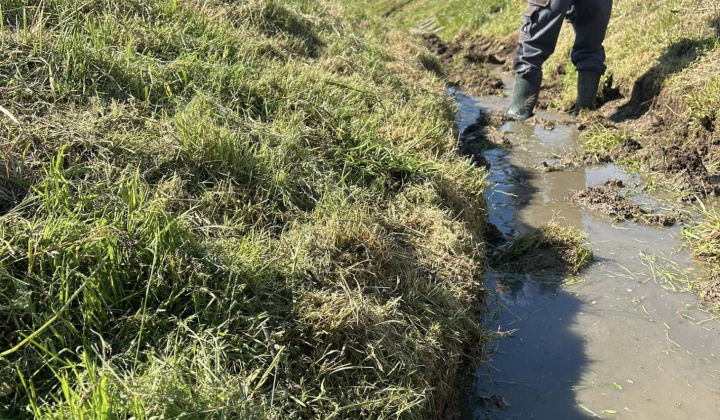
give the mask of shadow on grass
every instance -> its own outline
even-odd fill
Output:
[[[0,216],[5,215],[21,202],[28,192],[30,188],[29,184],[18,177],[16,172],[20,172],[16,168],[12,168],[12,162],[4,160],[0,157]]]
[[[652,107],[662,90],[664,83],[669,77],[682,71],[707,53],[715,45],[716,40],[712,38],[704,38],[700,39],[682,39],[671,44],[657,60],[654,65],[635,81],[630,99],[608,118],[615,122],[621,122],[632,119],[636,119],[646,114]],[[720,29],[716,23],[716,28]]]

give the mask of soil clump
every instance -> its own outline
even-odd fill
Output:
[[[572,201],[590,210],[613,218],[617,221],[632,221],[648,225],[669,227],[675,225],[678,221],[678,216],[671,214],[666,215],[654,213],[629,200],[621,195],[617,190],[604,188],[599,186],[593,186],[581,191],[577,191],[570,197]]]
[[[702,301],[707,303],[714,304],[720,304],[720,278],[716,277],[712,277],[712,278],[706,281],[700,282],[694,285],[694,290],[699,296]]]

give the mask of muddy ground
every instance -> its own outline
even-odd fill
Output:
[[[676,193],[681,202],[690,202],[720,195],[718,184],[718,175],[716,168],[720,167],[720,132],[716,131],[716,118],[705,118],[699,122],[694,122],[677,97],[661,89],[649,89],[647,77],[643,76],[631,87],[621,87],[626,94],[617,99],[602,103],[597,113],[599,117],[606,119],[611,128],[619,132],[632,133],[634,145],[614,151],[607,156],[608,161],[634,160],[640,162],[643,171],[652,175],[660,186]]]
[[[511,35],[503,39],[497,39],[489,37],[470,35],[462,32],[447,43],[434,33],[420,33],[425,46],[440,58],[449,84],[472,95],[500,95],[503,91],[503,83],[499,77],[491,71],[491,67],[500,67],[504,70],[510,70],[512,66],[512,56],[517,45],[517,34]]]
[[[590,187],[584,190],[575,192],[570,197],[572,201],[590,210],[610,217],[618,221],[632,221],[653,226],[671,227],[677,223],[679,216],[674,214],[658,214],[644,208],[621,195],[617,188],[622,188],[622,181],[612,179],[606,183],[609,188],[597,186]]]

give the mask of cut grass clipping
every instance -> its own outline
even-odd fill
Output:
[[[420,64],[421,48],[371,22],[358,20],[337,1],[253,0],[238,2],[182,0],[11,0],[0,3],[0,209],[0,417],[62,419],[149,418],[318,419],[336,418],[415,419],[443,418],[457,402],[455,379],[464,364],[480,358],[488,335],[479,323],[484,289],[485,171],[457,158],[453,106],[440,81]]]
[[[509,269],[523,273],[536,272],[542,272],[562,274],[576,274],[591,264],[594,258],[593,251],[588,248],[586,235],[578,229],[571,227],[563,228],[556,222],[550,222],[520,236],[502,249],[495,259],[495,267],[503,269]]]

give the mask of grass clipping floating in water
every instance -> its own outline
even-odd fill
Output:
[[[524,273],[535,272],[545,272],[561,274],[576,274],[591,264],[594,259],[594,253],[587,245],[587,235],[575,228],[571,227],[564,228],[554,221],[545,224],[518,237],[500,251],[495,258],[495,266],[505,269],[510,269]]]
[[[481,359],[487,335],[480,322],[483,292],[486,172],[457,157],[454,106],[439,80],[419,63],[425,50],[369,20],[358,20],[337,1],[287,1],[105,0],[9,0],[0,5],[0,74],[3,108],[14,117],[0,120],[0,418],[240,418],[245,419],[324,418],[429,419],[450,413],[457,401],[456,379],[463,365]]]

